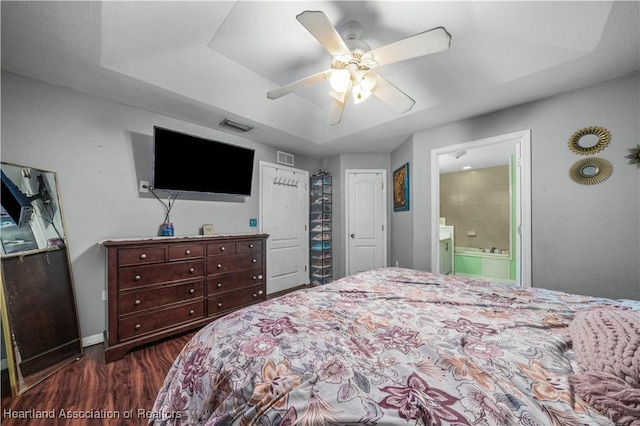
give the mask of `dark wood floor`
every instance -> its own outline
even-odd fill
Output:
[[[153,345],[132,351],[121,360],[105,364],[104,359],[104,349],[102,344],[92,346],[85,348],[83,357],[69,365],[17,397],[2,397],[2,414],[0,422],[4,426],[43,426],[136,425],[145,425],[148,420],[144,414],[152,408],[157,392],[161,386],[165,376],[178,354],[194,333],[188,333]],[[69,416],[87,416],[120,417],[100,420],[81,418],[70,419]],[[269,295],[270,299],[307,286],[301,286]],[[11,418],[25,415],[29,418]],[[45,416],[50,418],[41,419],[36,416]]]
[[[60,425],[139,425],[146,424],[145,412],[151,409],[157,392],[162,384],[165,376],[177,355],[194,333],[190,333],[164,341],[158,344],[132,351],[121,360],[105,364],[103,344],[85,347],[84,356],[19,396],[12,398],[2,398],[2,413],[1,422],[3,426],[27,425],[31,426]],[[101,420],[81,418],[70,419],[69,416],[79,417],[88,414],[103,417],[119,416],[119,419],[107,419]],[[53,418],[35,419],[37,415],[44,416],[52,415]],[[10,418],[20,415],[31,417],[26,419]],[[131,414],[130,419],[124,419]]]

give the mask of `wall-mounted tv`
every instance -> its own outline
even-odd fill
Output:
[[[186,134],[160,127],[154,125],[153,189],[184,192],[194,192],[250,196],[253,176],[254,150],[217,141]]]
[[[0,194],[2,206],[16,224],[20,227],[28,223],[29,223],[33,210],[31,203],[31,198],[21,192],[19,188],[5,175],[4,171],[1,171],[1,194]]]

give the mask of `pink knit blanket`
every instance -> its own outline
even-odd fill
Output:
[[[570,381],[576,393],[585,401],[620,425],[640,426],[640,312],[610,308],[602,308],[578,312],[569,327],[576,359],[581,373],[570,376]]]

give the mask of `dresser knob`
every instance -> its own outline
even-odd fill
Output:
[[[143,253],[143,254],[140,255],[140,259],[146,259],[147,255]]]
[[[257,293],[261,295],[263,294],[263,290],[261,290]]]
[[[195,292],[195,291],[193,288],[189,290],[190,295],[191,294],[194,294]]]
[[[221,308],[223,306],[222,302],[219,302],[217,305],[218,308]]]
[[[217,266],[218,269],[221,269],[222,267],[221,263],[220,265],[219,263]]]
[[[218,283],[217,286],[217,288],[221,288],[222,287],[222,283]]]
[[[140,305],[141,303],[142,302],[138,299],[139,300],[135,300],[134,304],[136,305]]]
[[[257,259],[252,259],[252,263],[256,263],[257,261]]]
[[[196,270],[194,268],[190,268],[189,271],[191,273],[192,273]]]
[[[223,245],[220,249],[220,251],[225,251],[225,247]]]
[[[262,275],[258,275],[258,279],[262,279],[264,277]]]
[[[249,244],[249,248],[254,248],[254,245],[253,244]]]
[[[258,278],[255,276],[253,276],[252,279],[255,280]]]
[[[187,255],[191,254],[191,251],[187,249],[185,252],[186,256]]]
[[[138,330],[142,327],[141,326],[140,324],[136,324],[135,327],[136,330]]]
[[[195,310],[190,310],[189,313],[189,315],[193,315],[195,312]]]
[[[255,292],[253,295],[254,298],[258,296],[257,295]]]
[[[141,278],[141,276],[140,275],[136,275],[134,278],[135,281],[139,281]]]

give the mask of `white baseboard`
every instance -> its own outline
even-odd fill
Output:
[[[82,347],[86,347],[102,343],[104,342],[104,335],[101,333],[82,338]]]

